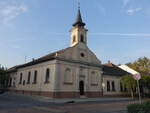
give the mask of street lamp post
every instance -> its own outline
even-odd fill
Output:
[[[102,86],[102,96],[104,96],[104,92],[105,84],[103,81]]]

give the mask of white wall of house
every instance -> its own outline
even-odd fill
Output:
[[[103,82],[104,86],[103,87],[103,91],[104,95],[118,95],[122,94],[120,87],[120,81],[121,77],[114,76],[108,75],[103,75]],[[107,90],[107,81],[111,82],[110,83],[110,91]],[[112,81],[113,83],[114,81],[115,91],[113,91],[112,85]]]

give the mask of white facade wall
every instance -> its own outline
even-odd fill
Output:
[[[32,91],[36,91],[61,92],[79,92],[79,84],[80,80],[83,80],[85,85],[84,84],[85,93],[86,91],[90,92],[94,91],[97,92],[101,92],[102,89],[101,84],[102,84],[101,79],[102,70],[98,67],[85,66],[85,65],[80,64],[68,63],[63,61],[59,61],[53,60],[55,61],[50,61],[43,63],[18,69],[19,70],[15,73],[12,73],[11,75],[12,79],[15,78],[15,81],[16,87],[12,87],[11,89],[21,90]],[[71,69],[72,79],[72,83],[69,84],[65,83],[64,77],[65,75],[65,71],[67,68]],[[49,83],[45,83],[46,69],[49,68],[50,70],[50,81]],[[97,80],[97,84],[93,84],[92,81],[93,81],[91,75],[92,71],[93,72],[97,73],[97,77],[95,81]],[[33,84],[34,74],[35,69],[38,72],[37,77],[37,83],[35,84]],[[28,76],[28,72],[31,72],[31,75],[30,84],[27,84]],[[20,75],[22,72],[22,83],[20,84],[19,85],[20,79]],[[25,85],[23,85],[23,82],[25,79]],[[81,71],[82,69],[82,73]]]
[[[37,91],[53,91],[54,87],[54,81],[56,61],[54,60],[55,61],[50,61],[39,64],[38,64],[31,66],[30,66],[23,68],[18,69],[16,74],[15,75],[16,81],[15,79],[16,88],[14,89],[18,90]],[[50,76],[49,83],[45,83],[46,71],[47,68],[51,69],[50,70]],[[34,71],[37,71],[37,80],[36,84],[33,83],[34,75]],[[28,73],[31,72],[31,75],[30,82],[31,83],[27,84],[28,77]],[[22,83],[20,84],[19,85],[20,79],[20,75],[22,72]],[[11,77],[14,78],[14,74],[12,72]],[[23,82],[25,79],[25,85],[23,85]]]
[[[83,80],[85,85],[84,86],[85,92],[87,91],[91,92],[89,91],[101,91],[101,74],[102,72],[100,68],[99,67],[95,67],[87,66],[80,64],[69,63],[61,61],[59,61],[57,69],[59,69],[59,70],[56,76],[56,84],[55,91],[57,92],[66,91],[64,92],[69,91],[79,92],[79,84],[80,80]],[[71,69],[72,78],[72,82],[70,83],[65,83],[65,70],[69,68],[70,69]],[[91,72],[96,72],[98,75],[97,81],[98,80],[97,84],[93,85],[92,86],[91,79]],[[81,69],[83,70],[81,74]]]

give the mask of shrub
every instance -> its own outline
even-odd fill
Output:
[[[127,106],[128,112],[129,113],[150,113],[150,101],[146,101],[148,102],[144,102],[140,104],[132,104]]]

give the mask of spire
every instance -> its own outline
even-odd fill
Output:
[[[85,27],[84,28],[85,24],[82,20],[82,18],[80,10],[80,4],[78,1],[78,9],[77,16],[75,22],[72,26],[73,26],[70,31],[71,33],[71,37],[70,46],[72,47],[78,44],[81,45],[79,44],[83,45],[79,47],[82,48],[83,47],[84,49],[86,45],[87,47],[87,31],[88,31]]]
[[[73,26],[85,26],[85,24],[82,20],[81,14],[80,11],[80,3],[78,3],[78,11],[75,23],[74,22]]]

